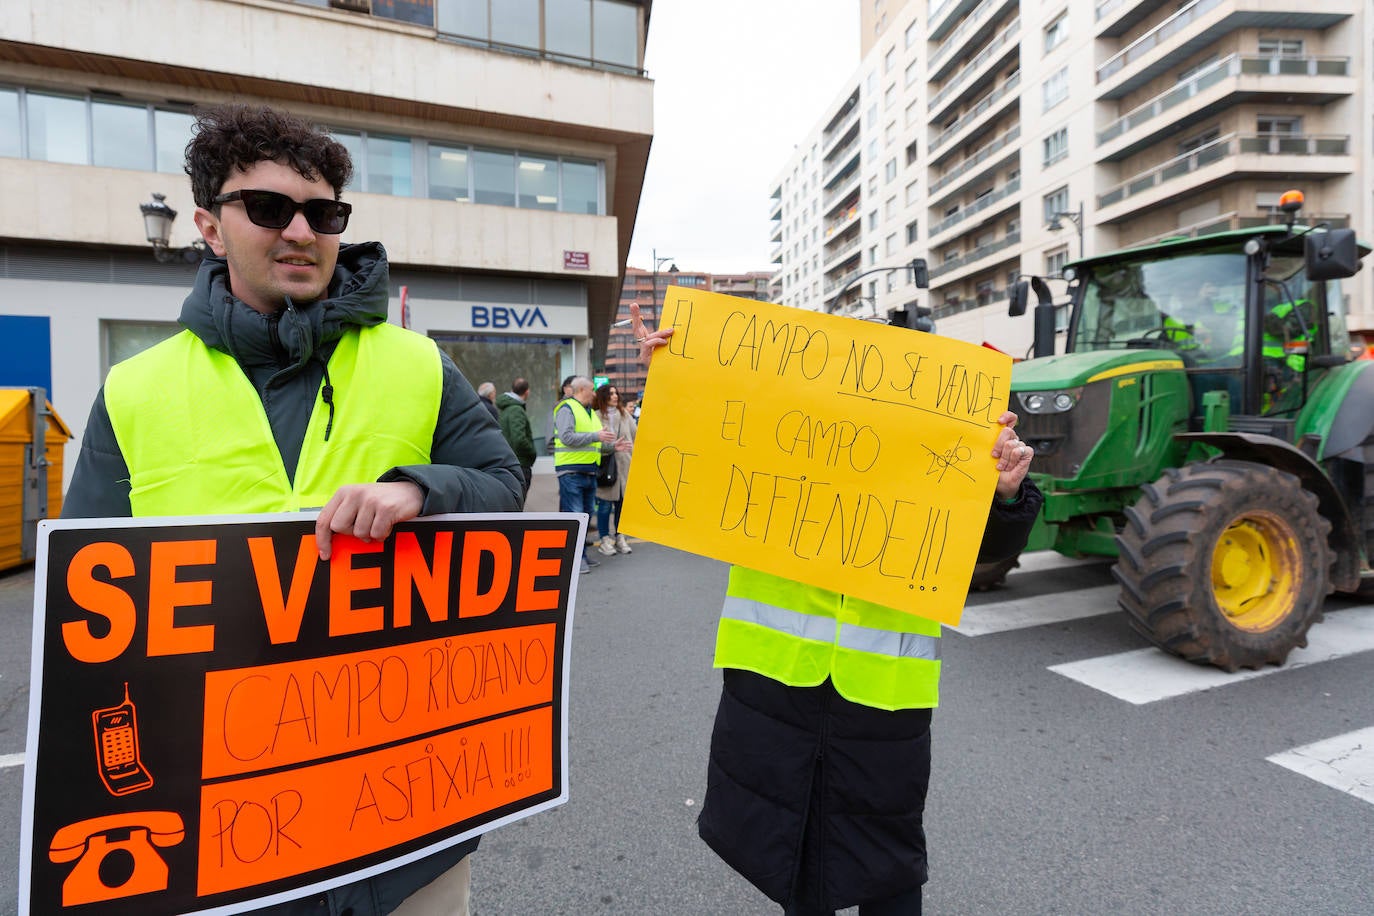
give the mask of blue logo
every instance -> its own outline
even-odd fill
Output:
[[[489,306],[473,305],[471,309],[471,320],[473,328],[494,328],[498,329],[535,327],[536,325],[547,328],[548,322],[539,307],[518,308],[502,306]]]

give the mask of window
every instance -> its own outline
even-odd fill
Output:
[[[894,196],[887,199],[885,206],[884,219],[889,221],[895,218],[897,211],[897,198]]]
[[[639,61],[638,5],[620,0],[593,0],[593,55],[596,60],[617,65],[629,69],[637,69]]]
[[[427,196],[431,199],[435,199],[467,202],[471,200],[468,182],[469,154],[467,148],[455,149],[436,144],[430,144],[428,150],[428,185]]]
[[[912,60],[905,69],[904,74],[904,85],[909,88],[916,82],[919,76],[918,60]]]
[[[890,72],[895,62],[895,49],[889,49],[884,56],[883,72],[886,73]]]
[[[884,93],[883,107],[885,111],[891,109],[896,99],[895,86],[888,86]]]
[[[904,205],[909,208],[915,206],[917,202],[918,188],[919,181],[912,181],[906,186],[905,190]]]
[[[878,150],[878,142],[876,138],[869,141],[867,145],[865,155],[869,162],[872,163],[876,158]]]
[[[889,182],[895,179],[897,172],[897,164],[895,159],[889,159],[885,166],[885,182]]]
[[[1178,152],[1180,156],[1189,154],[1220,139],[1220,129],[1214,126],[1203,132],[1188,138],[1178,144]]]
[[[473,151],[474,203],[504,206],[515,206],[517,200],[515,190],[515,155],[510,152],[477,149]]]
[[[891,122],[884,128],[884,145],[890,145],[896,137],[896,122]]]
[[[913,99],[908,105],[905,110],[904,125],[909,127],[918,122],[920,115],[918,107],[918,100]]]
[[[422,25],[429,26],[434,25],[434,0],[372,0],[371,12],[374,16]]]
[[[1056,213],[1069,211],[1069,190],[1067,186],[1063,186],[1043,197],[1044,222],[1048,223],[1054,220]]]
[[[152,161],[148,109],[146,105],[121,104],[96,101],[91,105],[91,124],[93,165],[129,169],[147,169]]]
[[[601,212],[600,191],[600,166],[595,162],[571,160],[564,160],[561,167],[562,189],[560,210],[567,212],[595,215]]]
[[[1176,78],[1176,83],[1183,83],[1214,67],[1218,64],[1220,58],[1215,54],[1211,54],[1200,61],[1186,68],[1179,73]]]
[[[365,145],[366,155],[366,192],[402,196],[409,196],[412,192],[412,177],[411,144],[409,139],[368,134]]]
[[[1043,110],[1047,111],[1067,98],[1069,91],[1067,67],[1064,67],[1049,77],[1043,84]]]
[[[909,165],[913,164],[916,160],[918,155],[917,148],[917,141],[913,140],[906,148],[906,164]]]
[[[518,156],[518,206],[527,209],[554,210],[558,208],[558,187],[557,160],[549,157],[522,155]]]
[[[868,264],[871,266],[875,264],[878,258],[878,248],[876,245],[870,247],[868,253]]]
[[[554,55],[567,55],[575,59],[590,59],[592,55],[592,39],[591,0],[545,0],[545,49]]]
[[[916,43],[919,38],[919,20],[915,20],[906,27],[904,38],[904,44],[905,48],[910,49]]]
[[[182,328],[175,322],[142,322],[101,320],[103,342],[103,373],[108,373],[110,367],[176,335]]]
[[[1043,165],[1048,166],[1066,157],[1068,153],[1067,142],[1067,127],[1058,130],[1043,139]]]
[[[905,225],[905,236],[907,245],[914,244],[918,241],[919,234],[918,231],[918,221],[914,220]]]
[[[1304,53],[1304,41],[1300,39],[1266,38],[1259,38],[1258,43],[1258,51],[1260,55],[1279,57],[1301,57]]]
[[[868,192],[869,196],[876,196],[878,185],[878,179],[876,175],[870,177],[868,184]]]
[[[1068,258],[1068,248],[1065,246],[1057,249],[1046,254],[1045,261],[1045,275],[1053,277],[1060,277]]]
[[[88,136],[85,99],[30,92],[27,96],[28,158],[62,163],[88,164]]]
[[[0,88],[0,157],[17,157],[21,156],[20,135],[19,99],[17,90]]]
[[[639,14],[637,5],[626,0],[541,0],[497,0],[433,0],[437,14],[437,30],[446,35],[476,44],[501,48],[518,53],[546,55],[561,62],[606,64],[611,69],[637,71],[639,62]],[[413,6],[430,6],[430,0],[408,0]],[[403,0],[373,0],[373,10],[383,1],[401,5]]]
[[[889,257],[895,254],[897,249],[897,240],[898,236],[895,232],[886,236],[885,243],[884,254]]]
[[[155,170],[159,172],[178,174],[184,173],[185,149],[191,138],[194,121],[193,115],[183,112],[154,109],[154,138],[156,150]]]
[[[490,5],[490,21],[491,39],[494,43],[528,49],[538,49],[540,45],[539,32],[539,0],[503,0]]]
[[[878,219],[878,211],[875,209],[868,214],[868,230],[872,231],[876,230]]]
[[[1302,133],[1302,119],[1298,116],[1258,116],[1257,121],[1257,133],[1264,135],[1298,135]]]
[[[1068,30],[1067,13],[1062,13],[1044,28],[1044,51],[1048,53],[1058,46],[1067,38]]]

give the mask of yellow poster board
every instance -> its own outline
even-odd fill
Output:
[[[1009,394],[1011,359],[996,351],[924,332],[671,286],[665,298],[661,324],[676,331],[652,359],[623,508],[623,530],[655,542],[837,591],[953,625],[959,620],[997,479],[993,448]]]

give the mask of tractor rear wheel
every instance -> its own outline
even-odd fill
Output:
[[[1121,587],[1119,602],[1138,631],[1161,648],[1182,658],[1231,670],[1283,663],[1293,648],[1306,646],[1306,632],[1320,617],[1325,598],[1331,591],[1330,568],[1334,558],[1327,541],[1331,524],[1318,513],[1316,498],[1292,475],[1250,462],[1221,460],[1168,470],[1163,478],[1142,488],[1142,499],[1126,511],[1127,524],[1117,538],[1119,557],[1112,573]]]

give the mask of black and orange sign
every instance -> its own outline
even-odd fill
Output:
[[[227,913],[296,897],[372,875],[566,801],[567,670],[575,578],[586,521],[581,515],[450,515],[408,522],[381,544],[337,537],[330,561],[319,560],[309,515],[44,522],[40,526],[30,718],[21,846],[20,912],[48,914],[79,907],[83,914]]]

